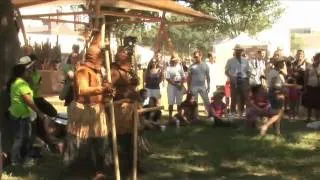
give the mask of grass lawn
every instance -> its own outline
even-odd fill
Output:
[[[144,159],[143,164],[148,173],[139,178],[144,180],[167,179],[180,179],[184,180],[193,179],[207,179],[222,180],[229,179],[234,180],[241,179],[248,180],[252,179],[263,180],[281,179],[296,180],[305,180],[320,179],[320,133],[306,129],[304,123],[300,121],[290,122],[284,120],[282,126],[282,137],[277,137],[271,134],[272,128],[269,135],[263,138],[259,137],[257,132],[246,132],[242,129],[230,128],[213,128],[204,122],[203,124],[185,127],[181,127],[178,132],[175,127],[169,127],[165,132],[155,131],[149,131],[145,133],[153,147],[154,154]],[[7,168],[3,179],[58,179],[57,176],[63,167],[58,157],[51,155],[47,155],[46,159],[41,162],[39,166],[29,169],[13,169]]]

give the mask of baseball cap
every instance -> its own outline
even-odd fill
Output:
[[[24,65],[27,67],[25,68],[29,68],[34,64],[34,60],[33,62],[29,56],[24,56],[22,57],[18,60],[17,65]]]

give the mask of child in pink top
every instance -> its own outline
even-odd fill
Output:
[[[210,112],[213,117],[221,119],[224,114],[226,113],[227,105],[222,101],[223,97],[223,93],[215,93],[212,99],[210,106],[210,110],[211,110]]]
[[[223,116],[227,113],[227,106],[222,100],[224,96],[224,93],[222,92],[215,92],[213,96],[212,100],[210,104],[209,114],[209,118],[213,118],[214,120],[213,126],[217,126],[230,127],[234,125],[230,122],[227,122],[222,120]]]

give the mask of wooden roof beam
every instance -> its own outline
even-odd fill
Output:
[[[64,23],[79,24],[87,25],[89,23],[78,21],[73,21],[58,19],[53,19],[43,18],[37,17],[33,17],[31,18],[23,18],[26,19],[35,20],[39,20],[49,22],[55,22],[59,23],[57,22]]]
[[[107,16],[115,16],[120,17],[135,18],[144,19],[157,20],[161,20],[161,18],[159,17],[154,17],[150,16],[142,15],[131,13],[118,12],[110,11],[104,11],[106,10],[102,11],[103,14]]]
[[[15,2],[19,0],[14,0],[13,3],[15,6],[15,7],[20,8],[26,7],[29,6],[37,5],[45,3],[53,2],[54,1],[58,1],[56,0],[43,0],[31,1],[29,2],[27,1],[23,3],[18,3],[20,4],[16,5],[17,3]]]
[[[208,21],[201,20],[197,19],[193,20],[195,21],[185,21],[171,22],[167,22],[168,25],[193,25],[207,23]]]
[[[114,24],[118,25],[123,24],[132,24],[147,23],[154,23],[162,21],[160,20],[137,20],[135,21],[119,21],[115,22],[117,21],[111,22],[106,22],[106,24]]]
[[[149,20],[145,19],[143,20],[126,21],[120,21],[106,22],[106,24],[131,24],[148,23],[152,23],[161,22],[161,20],[155,20],[151,19]],[[204,21],[199,20],[195,21],[185,21],[171,22],[167,21],[166,24],[171,25],[194,25],[206,23],[208,21]]]
[[[160,10],[162,11],[166,11],[172,13],[178,14],[186,16],[194,17],[211,20],[215,20],[217,19],[214,15],[210,15],[204,14],[202,12],[194,10],[194,9],[186,7],[183,6],[178,4],[176,1],[168,0],[118,0],[121,1],[125,1],[134,5],[138,5],[147,7]]]
[[[75,15],[79,15],[88,14],[88,12],[67,12],[63,13],[52,13],[40,14],[26,15],[22,15],[22,18],[35,18],[40,17],[55,16],[66,16]]]

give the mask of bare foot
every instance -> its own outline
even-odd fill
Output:
[[[104,174],[100,173],[96,173],[96,176],[92,179],[95,180],[105,180],[106,178]]]
[[[268,127],[264,125],[265,126],[261,126],[260,130],[260,134],[261,136],[265,136],[268,129]]]
[[[277,127],[276,130],[276,135],[279,136],[281,135],[280,128]]]

